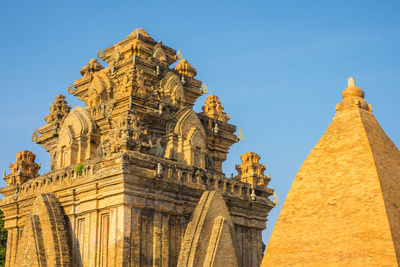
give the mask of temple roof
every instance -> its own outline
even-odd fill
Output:
[[[343,101],[337,106],[337,112],[325,133],[304,162],[295,178],[271,237],[261,266],[289,266],[293,265],[310,266],[374,265],[397,266],[396,253],[400,258],[400,183],[400,151],[387,136],[371,112],[371,107],[365,103],[363,90],[355,86],[354,78],[350,78],[348,86],[343,92]]]

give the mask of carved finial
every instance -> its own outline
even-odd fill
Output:
[[[73,84],[71,83],[68,88],[68,92],[69,94],[73,94],[75,92]]]
[[[38,131],[39,130],[35,129],[31,137],[31,141],[34,142],[36,142],[38,138]]]
[[[181,60],[183,56],[181,51],[180,49],[177,53],[177,59],[180,60]]]
[[[104,58],[103,57],[103,53],[102,49],[99,49],[97,53],[97,57],[100,59]]]
[[[6,181],[8,185],[16,183],[20,183],[21,184],[25,182],[26,180],[37,177],[38,175],[38,171],[40,168],[40,164],[36,164],[35,161],[36,155],[30,151],[24,150],[25,151],[18,152],[16,156],[16,162],[9,165],[11,172],[10,176],[17,176],[17,180],[6,180]]]
[[[351,78],[348,78],[348,87],[343,90],[342,95],[343,99],[351,97],[357,97],[364,98],[364,91],[360,88],[356,86],[355,80],[353,77],[349,77]]]
[[[279,200],[277,195],[275,191],[273,193],[273,202],[275,205],[279,205]]]
[[[356,86],[355,79],[353,77],[349,77],[348,80],[348,87],[355,87]]]
[[[208,92],[208,88],[205,83],[203,83],[201,91],[202,91],[202,94],[207,94]]]
[[[372,109],[370,105],[365,102],[364,97],[365,96],[364,91],[360,88],[356,86],[355,80],[353,77],[349,77],[351,78],[348,78],[348,87],[343,90],[342,95],[343,101],[336,106],[336,111],[341,111],[346,110],[357,109],[357,108],[365,110],[372,113]]]
[[[219,130],[218,123],[216,123],[213,130],[214,134],[218,134]]]
[[[156,176],[158,178],[160,178],[162,174],[162,170],[163,170],[161,163],[157,163]]]
[[[49,108],[50,112],[44,119],[48,124],[53,123],[61,123],[68,114],[70,111],[71,107],[68,105],[64,95],[58,95],[53,103]]]
[[[179,74],[187,76],[192,78],[193,77],[197,75],[197,71],[196,70],[186,59],[183,59],[179,61],[179,62],[174,68]]]
[[[145,36],[151,38],[149,34],[147,33],[145,29],[141,28],[136,28],[138,29],[135,29],[132,33],[127,36],[129,37],[133,36],[137,39],[138,39],[140,35]]]
[[[202,108],[203,110],[203,114],[211,118],[226,122],[230,119],[230,116],[223,112],[223,105],[222,107],[221,102],[216,95],[208,95],[207,100],[206,99],[205,104]]]
[[[240,128],[238,132],[238,139],[239,141],[243,141],[244,139],[243,132],[241,128]]]
[[[251,152],[247,152],[241,156],[242,164],[234,166],[238,172],[238,178],[242,181],[253,185],[254,186],[265,186],[270,182],[270,178],[264,175],[265,170],[267,166],[259,164],[260,157],[258,154]]]

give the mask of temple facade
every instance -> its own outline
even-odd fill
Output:
[[[232,145],[239,141],[236,131],[217,96],[209,95],[200,114],[193,110],[196,99],[208,91],[196,77],[197,71],[173,49],[153,40],[145,30],[137,29],[123,40],[97,53],[98,59],[91,59],[80,71],[82,77],[69,86],[68,92],[85,103],[85,107],[70,108],[63,95],[56,96],[45,119],[46,124],[33,133],[32,140],[46,149],[51,157],[50,171],[39,176],[39,166],[35,161],[35,154],[29,151],[18,152],[15,163],[10,164],[11,173],[3,175],[7,185],[0,190],[4,197],[0,202],[0,207],[5,213],[5,227],[8,231],[6,266],[228,266],[253,267],[260,266],[265,246],[262,241],[262,232],[265,228],[268,214],[275,204],[269,199],[274,191],[267,187],[271,177],[264,175],[266,166],[259,163],[260,157],[254,153],[243,154],[237,177],[227,178],[222,171],[222,166]]]

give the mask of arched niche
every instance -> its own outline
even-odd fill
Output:
[[[160,87],[162,88],[163,96],[164,100],[168,101],[175,105],[180,105],[184,103],[184,90],[180,80],[178,76],[176,75],[171,71],[170,70],[160,82]]]
[[[177,122],[173,131],[173,133],[169,134],[166,149],[166,158],[175,158],[179,161],[184,162],[189,165],[205,169],[205,157],[207,149],[206,144],[206,134],[202,125],[195,112],[191,109],[187,108],[183,108],[175,115]]]
[[[59,134],[59,138],[56,152],[53,159],[55,164],[51,164],[55,167],[61,168],[84,161],[94,155],[99,143],[99,136],[97,133],[97,128],[86,109],[79,107],[75,107],[68,115],[61,126]]]
[[[109,99],[113,98],[113,86],[111,81],[107,74],[106,69],[93,73],[93,79],[90,84],[88,88],[88,96],[85,102],[85,103],[88,107],[92,107],[101,103]]]

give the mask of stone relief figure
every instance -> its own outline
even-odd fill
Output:
[[[155,145],[151,144],[151,146],[152,154],[158,157],[163,157],[164,155],[164,149],[161,144],[161,138],[158,138]]]
[[[206,169],[208,169],[213,170],[214,166],[214,162],[212,158],[213,157],[211,157],[207,155],[206,158]]]
[[[137,70],[136,73],[136,77],[137,93],[142,94],[147,94],[147,88],[145,87],[145,83],[144,74],[143,70]]]

